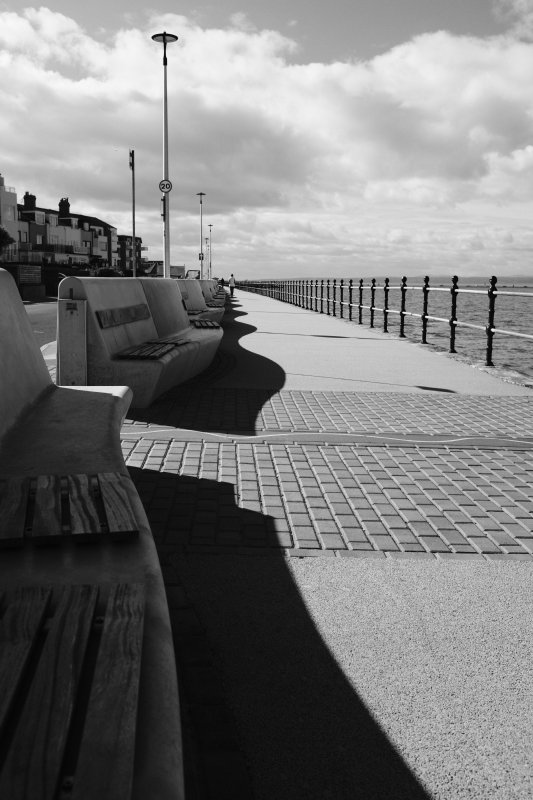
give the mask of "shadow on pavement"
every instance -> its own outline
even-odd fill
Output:
[[[239,508],[234,501],[234,487],[227,483],[130,468],[155,536],[165,574],[174,630],[179,673],[187,771],[187,797],[192,800],[218,797],[295,800],[352,800],[355,796],[370,800],[430,800],[426,793],[343,674],[324,643],[294,583],[281,547],[272,517]],[[219,546],[219,552],[206,552],[206,545]],[[256,548],[251,556],[242,548]]]
[[[246,350],[239,342],[246,336],[256,331],[256,327],[245,323],[246,312],[239,310],[242,306],[234,299],[226,311],[222,324],[224,335],[214,360],[209,368],[194,379],[178,386],[161,396],[147,409],[130,409],[128,419],[192,430],[249,433],[255,431],[255,423],[265,403],[284,386],[286,377],[284,370],[275,361]]]

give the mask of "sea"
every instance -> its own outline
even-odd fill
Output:
[[[483,331],[455,325],[455,354],[449,356],[470,364],[510,382],[533,387],[533,285],[499,284],[495,305],[495,329],[530,335],[531,339],[517,337],[496,332],[493,338],[492,360],[495,367],[486,367],[487,336],[484,329],[488,322],[489,307],[488,284],[460,284],[460,290],[457,296],[457,318],[459,322],[482,326]],[[428,314],[448,320],[451,315],[451,283],[433,284],[429,295]],[[427,345],[433,349],[450,352],[450,323],[428,320]],[[406,299],[406,311],[421,315],[423,308],[422,280],[408,287]],[[422,341],[422,320],[408,315],[405,322],[405,336],[416,343]],[[393,285],[392,279],[389,295],[389,308],[399,310],[401,299],[399,281]],[[388,317],[388,333],[399,335],[400,315],[391,313]],[[375,306],[382,309],[384,301],[383,283],[379,282],[376,287]],[[375,311],[374,327],[383,330],[383,312]],[[370,291],[366,281],[362,304],[370,306]],[[358,282],[354,281],[352,303],[359,303]],[[370,311],[363,310],[363,324],[369,325]],[[353,320],[358,321],[358,309],[353,308]]]

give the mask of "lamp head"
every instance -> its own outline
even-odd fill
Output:
[[[174,42],[178,40],[178,36],[166,32],[155,34],[151,37],[154,41],[163,43],[164,45]]]

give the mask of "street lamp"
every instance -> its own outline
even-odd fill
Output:
[[[200,252],[199,256],[200,264],[200,276],[203,280],[203,262],[204,258],[203,249],[203,226],[202,199],[205,194],[204,192],[200,192],[196,194],[200,199]]]
[[[209,223],[208,228],[209,226],[209,277],[212,278],[212,229],[213,225]]]
[[[132,148],[129,152],[129,165],[132,172],[132,238],[133,242],[132,257],[132,277],[136,278],[136,239],[135,216],[135,152]]]
[[[164,243],[164,278],[170,277],[170,245],[169,222],[169,193],[172,187],[168,174],[169,173],[168,160],[168,118],[167,95],[167,60],[166,51],[167,43],[171,43],[179,40],[176,35],[165,32],[156,34],[151,37],[154,41],[163,43],[164,94],[163,102],[164,108],[163,131],[163,169],[164,173],[163,180],[159,183],[159,187],[163,193]]]

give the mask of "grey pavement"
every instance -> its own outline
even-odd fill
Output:
[[[188,798],[332,799],[365,798],[472,798],[501,800],[533,797],[532,713],[533,455],[533,391],[430,349],[363,327],[238,290],[215,364],[201,377],[168,393],[145,411],[132,411],[122,430],[124,454],[148,514],[162,562],[173,619],[182,697]]]

